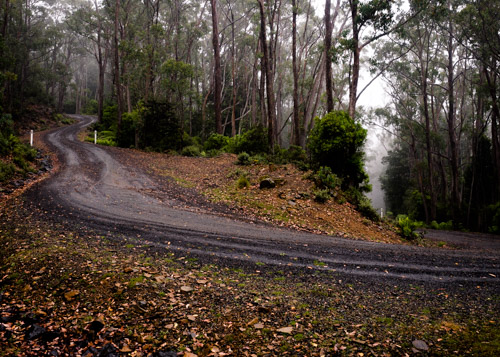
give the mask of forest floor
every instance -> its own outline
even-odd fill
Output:
[[[238,267],[204,263],[190,256],[139,244],[127,244],[89,230],[71,232],[65,227],[38,219],[39,215],[25,210],[20,197],[9,202],[0,214],[0,236],[2,251],[0,262],[0,356],[226,356],[334,356],[469,355],[496,356],[500,351],[498,285],[481,283],[435,285],[419,282],[372,280],[323,271],[315,267],[304,269],[259,265]]]
[[[72,229],[44,218],[44,212],[29,211],[23,195],[15,194],[2,201],[0,213],[0,356],[199,356],[334,356],[469,355],[496,356],[500,353],[499,304],[499,286],[495,283],[438,284],[414,281],[374,280],[320,270],[322,263],[302,269],[261,264],[240,267],[215,263],[207,264],[191,255],[161,250],[146,244],[126,244],[110,236],[77,227]],[[380,226],[363,219],[348,203],[329,202],[325,205],[314,202],[309,194],[313,184],[292,166],[235,166],[236,156],[226,155],[213,159],[187,158],[108,148],[121,154],[114,157],[142,167],[193,206],[201,205],[227,215],[236,215],[249,220],[264,219],[271,223],[319,233],[338,234],[352,238],[395,243],[401,241],[389,226]],[[258,177],[267,176],[284,179],[282,187],[263,190],[257,187]],[[240,170],[245,170],[253,186],[239,190],[234,183],[241,174]]]

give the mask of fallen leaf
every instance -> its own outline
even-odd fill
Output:
[[[75,290],[72,290],[64,294],[65,299],[68,301],[72,301],[75,297],[79,295],[79,291]]]
[[[291,334],[292,330],[293,332],[293,327],[284,327],[279,329],[276,331],[282,333],[287,334]]]
[[[249,322],[248,322],[247,326],[248,324],[249,326],[257,324],[259,320],[258,317],[256,317]]]
[[[120,352],[125,353],[127,353],[132,352],[132,351],[128,345],[124,345],[120,350]]]

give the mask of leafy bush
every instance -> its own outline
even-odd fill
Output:
[[[213,133],[208,137],[203,146],[204,150],[208,152],[214,150],[221,150],[228,145],[229,141],[229,138],[223,135],[215,133]]]
[[[1,161],[0,162],[0,182],[6,182],[10,180],[14,175],[16,171],[16,168],[14,164],[10,163],[5,163]]]
[[[237,154],[242,152],[246,152],[252,155],[262,153],[269,153],[269,148],[267,138],[267,130],[262,126],[258,126],[251,129],[240,135],[236,135],[235,137],[230,139],[228,146],[229,151]]]
[[[89,115],[93,115],[97,114],[98,110],[98,101],[94,99],[91,99],[84,108],[83,113]]]
[[[378,222],[380,221],[380,217],[377,212],[373,207],[369,199],[363,196],[363,197],[357,206],[357,211],[363,215],[366,218],[374,222]]]
[[[189,146],[194,145],[199,147],[201,151],[201,149],[204,147],[201,145],[201,140],[199,137],[195,136],[190,136],[187,132],[183,132],[182,141],[182,145],[185,146]]]
[[[268,164],[269,162],[269,161],[266,156],[259,154],[257,154],[250,157],[249,160],[251,164]]]
[[[197,157],[201,155],[201,153],[199,147],[194,145],[190,145],[183,148],[181,154],[184,156],[193,157]]]
[[[2,114],[0,117],[0,155],[5,156],[11,153],[18,141],[17,137],[14,136],[13,123],[12,117],[8,114]]]
[[[396,225],[399,229],[400,231],[400,235],[404,238],[408,240],[413,240],[418,238],[421,236],[414,230],[419,227],[419,223],[410,219],[408,216],[404,215],[398,215],[396,218]]]
[[[297,166],[300,170],[305,171],[309,170],[309,166],[308,162],[309,162],[307,155],[305,151],[302,147],[293,145],[287,150],[287,161]]]
[[[130,113],[122,113],[122,122],[121,129],[116,141],[117,141],[118,146],[127,148],[136,146],[136,136],[137,132],[140,127],[140,120],[141,122],[140,113],[140,109],[136,109]]]
[[[453,228],[453,221],[450,220],[450,221],[438,223],[435,220],[431,222],[430,226],[432,229],[441,230],[452,230]]]
[[[331,168],[326,166],[322,166],[313,177],[316,186],[322,188],[328,189],[333,191],[340,187],[342,183],[342,179],[338,178],[334,173],[333,175]]]
[[[0,161],[0,181],[5,182],[11,179],[17,172],[24,175],[28,172],[34,172],[34,169],[30,163],[36,159],[37,151],[28,145],[24,144],[14,135],[13,122],[11,116],[3,113],[0,117],[0,156],[8,157],[7,161],[12,160],[12,162],[4,162]]]
[[[368,181],[368,177],[364,170],[363,165],[364,156],[363,147],[366,138],[367,132],[360,124],[356,123],[350,118],[348,114],[342,111],[336,111],[326,114],[322,119],[316,118],[314,127],[311,131],[308,144],[313,163],[317,166],[327,166],[331,168],[333,173],[343,179],[343,190],[351,187],[362,189],[368,188],[362,185]]]
[[[113,106],[108,106],[104,107],[103,112],[102,118],[101,122],[97,123],[99,127],[99,128],[95,130],[109,130],[116,131],[117,127],[117,123],[118,113],[117,105],[111,105]]]
[[[171,105],[165,102],[149,101],[151,102],[145,103],[141,113],[141,117],[143,124],[141,142],[141,147],[150,147],[156,151],[180,150],[182,146],[182,136],[183,132],[179,126],[179,122],[174,113],[174,111]]]
[[[237,164],[240,165],[249,165],[250,163],[250,156],[248,153],[244,152],[243,152],[238,155]]]
[[[109,146],[117,146],[117,145],[116,141],[112,138],[108,138],[110,137],[106,138],[99,138],[97,139],[97,143],[98,145]]]
[[[314,190],[313,192],[313,196],[315,201],[320,203],[324,203],[328,201],[331,197],[330,191],[327,189],[320,189],[318,190]]]
[[[489,205],[487,208],[488,216],[491,217],[488,221],[489,221],[488,228],[488,232],[491,233],[496,234],[500,234],[500,201],[495,204]]]
[[[247,176],[243,174],[238,178],[238,179],[236,184],[239,189],[247,188],[250,187],[250,181],[249,181]]]

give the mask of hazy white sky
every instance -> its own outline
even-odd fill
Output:
[[[367,107],[383,107],[388,103],[388,99],[384,89],[383,82],[382,78],[378,78],[363,92],[359,99],[358,104]],[[362,67],[358,89],[360,91],[372,80],[372,76],[367,69]],[[312,0],[312,3],[316,9],[316,13],[319,17],[323,17],[325,4],[325,0]],[[370,49],[366,49],[362,55],[362,56],[366,56],[370,54]],[[336,5],[336,0],[331,0],[332,4],[332,7]]]

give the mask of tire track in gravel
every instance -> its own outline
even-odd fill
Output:
[[[46,136],[47,143],[57,152],[61,165],[61,170],[49,179],[31,189],[26,195],[45,216],[78,227],[86,227],[121,237],[128,242],[151,245],[158,248],[189,253],[209,262],[214,259],[231,261],[237,265],[253,265],[257,262],[265,263],[268,267],[291,267],[331,271],[363,278],[387,278],[391,280],[422,281],[441,284],[462,282],[477,283],[492,283],[498,287],[500,272],[499,251],[461,250],[456,251],[348,240],[341,238],[299,232],[217,215],[197,207],[198,213],[184,208],[185,204],[173,197],[159,199],[150,193],[161,191],[161,187],[140,170],[123,164],[114,158],[112,152],[103,147],[78,141],[77,135],[86,126],[91,124],[95,119],[87,116],[77,116],[78,124],[55,130]]]

